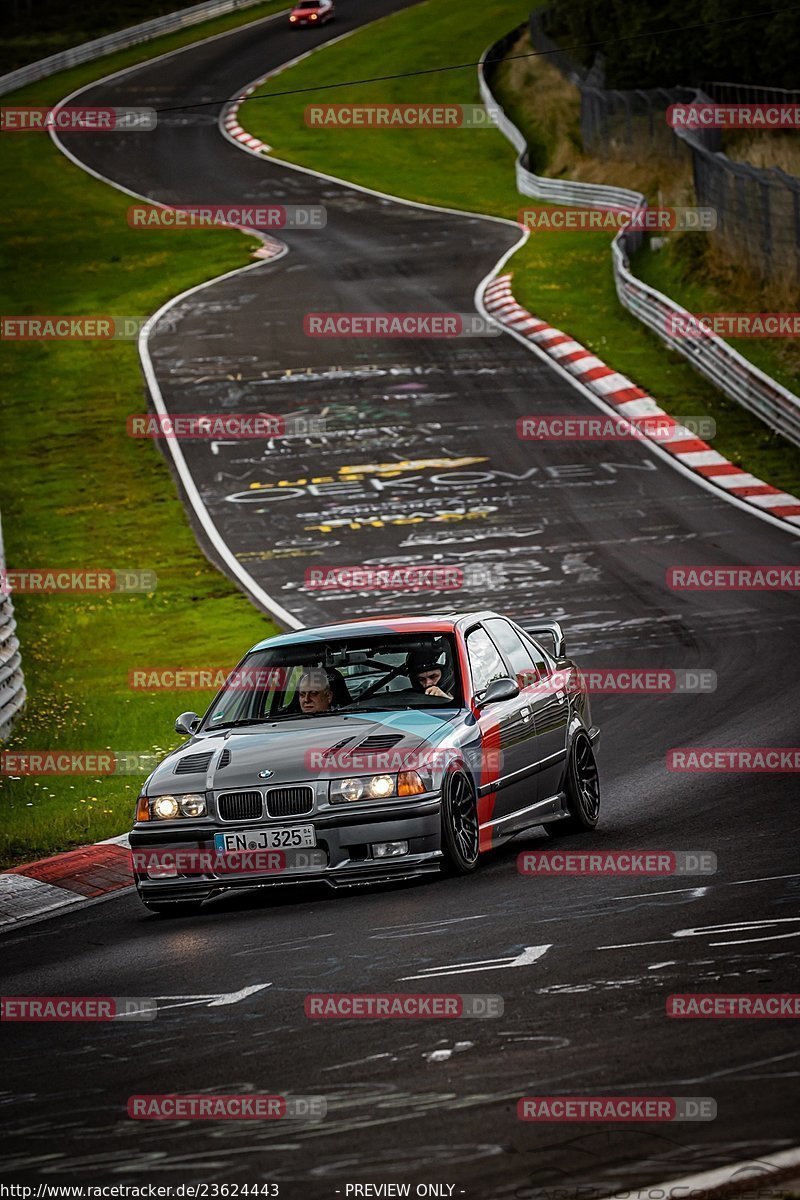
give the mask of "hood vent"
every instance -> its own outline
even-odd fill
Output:
[[[217,769],[222,769],[230,763],[231,759],[231,751],[226,747],[223,751],[221,756],[217,765]]]
[[[353,740],[353,736],[348,736],[338,742],[324,751],[323,757],[334,754],[345,747]]]
[[[185,756],[177,762],[174,768],[175,775],[200,773],[206,770],[211,760],[213,752],[203,752]]]
[[[372,750],[377,751],[390,749],[396,745],[404,739],[404,735],[396,733],[386,733],[388,734],[369,735],[358,747],[359,750]]]

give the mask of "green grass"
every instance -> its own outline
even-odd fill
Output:
[[[35,6],[27,5],[24,13],[18,3],[5,22],[4,37],[0,52],[0,73],[4,73],[99,37],[176,11],[175,0],[119,0],[111,7],[103,0],[71,0],[67,5],[61,0],[36,0]]]
[[[508,0],[454,6],[450,0],[428,0],[424,5],[393,15],[299,63],[262,87],[239,111],[243,126],[266,141],[279,157],[409,199],[515,218],[522,207],[542,208],[515,192],[513,147],[494,129],[365,129],[309,128],[304,121],[305,106],[319,102],[479,102],[475,68],[324,90],[326,85],[370,75],[378,76],[476,60],[492,40],[527,19],[528,5]],[[731,401],[724,398],[619,305],[613,286],[609,237],[601,232],[533,233],[511,262],[516,298],[537,315],[569,333],[651,394],[674,416],[711,416],[718,425],[714,448],[757,475],[790,492],[800,487],[800,453]],[[272,95],[291,88],[311,90],[296,96]],[[426,37],[418,37],[423,22]]]
[[[146,410],[146,395],[135,342],[58,342],[4,343],[2,379],[0,503],[8,567],[145,568],[156,571],[159,585],[151,595],[72,596],[18,595],[15,600],[29,702],[5,749],[123,750],[149,754],[180,742],[172,727],[178,711],[206,708],[211,693],[130,691],[127,675],[131,667],[234,664],[249,645],[275,629],[203,556],[190,529],[172,477],[154,443],[126,436],[126,415]],[[129,229],[125,217],[130,198],[84,173],[65,158],[43,134],[3,138],[6,196],[0,219],[7,258],[2,308],[4,314],[104,314],[146,316],[179,291],[251,261],[254,240],[229,230],[167,231]],[[54,776],[0,781],[0,865],[21,862],[126,831],[142,777],[121,776],[94,778]],[[52,103],[91,78],[238,23],[226,18],[66,73],[25,90],[26,102]],[[283,6],[274,2],[238,16],[238,22]],[[19,92],[3,99],[7,105],[24,100]]]
[[[644,249],[636,256],[632,265],[637,277],[666,294],[690,312],[760,312],[789,311],[796,307],[784,288],[775,288],[772,296],[768,284],[760,286],[754,281],[748,286],[744,273],[710,253],[705,240],[695,235],[682,234],[670,239],[666,246],[656,253]],[[756,339],[728,338],[730,345],[751,362],[796,394],[800,394],[800,339]]]
[[[9,106],[16,104],[54,104],[73,91],[109,74],[197,41],[250,23],[268,15],[288,9],[291,5],[288,0],[265,0],[251,8],[240,10],[128,48],[59,73],[3,96],[2,105]]]

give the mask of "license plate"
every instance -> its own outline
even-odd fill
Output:
[[[314,825],[305,826],[277,827],[255,830],[231,831],[215,834],[214,841],[216,852],[251,850],[266,850],[296,848],[309,848],[317,846]]]

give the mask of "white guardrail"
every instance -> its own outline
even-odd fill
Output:
[[[795,445],[800,445],[800,398],[756,367],[717,335],[710,333],[700,337],[679,337],[669,332],[672,319],[690,320],[690,314],[667,296],[639,280],[630,270],[630,256],[642,243],[645,235],[639,231],[620,230],[612,241],[612,261],[616,292],[621,304],[727,396],[733,399]],[[485,62],[501,58],[520,31],[515,30],[488,48],[481,57],[478,74],[481,98],[493,122],[517,150],[516,180],[519,193],[545,202],[581,207],[646,209],[648,203],[642,194],[626,189],[561,179],[556,180],[536,175],[526,167],[527,145],[525,137],[507,116],[492,92],[486,78]]]
[[[150,40],[154,38],[236,10],[252,7],[262,0],[207,0],[203,3],[158,17],[68,49],[15,70],[0,77],[0,94],[4,94],[74,66],[97,59],[117,50],[127,48]]]
[[[26,693],[21,665],[19,643],[15,633],[16,625],[11,597],[0,590],[0,743],[7,737],[13,720],[23,707],[26,699]],[[0,525],[0,579],[5,568],[2,532]]]

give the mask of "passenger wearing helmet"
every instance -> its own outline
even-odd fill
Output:
[[[426,695],[452,700],[454,683],[452,675],[447,666],[447,651],[441,644],[433,644],[428,647],[417,647],[408,653],[406,662],[408,674],[413,689]]]

